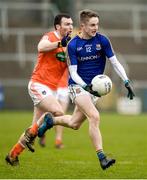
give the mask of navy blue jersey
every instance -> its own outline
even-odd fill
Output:
[[[110,58],[110,57],[114,56],[114,53],[109,40],[107,37],[101,34],[97,33],[95,37],[93,37],[90,39],[83,39],[78,36],[78,35],[73,38],[69,43],[67,49],[68,54],[69,58],[68,61],[69,65],[77,65],[77,72],[78,74],[83,80],[86,84],[90,84],[93,77],[99,74],[103,74],[105,67],[106,62],[106,58]],[[69,80],[69,84],[75,84],[75,83],[70,76]]]

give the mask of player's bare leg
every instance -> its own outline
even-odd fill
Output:
[[[89,133],[90,137],[95,149],[96,149],[97,155],[101,165],[102,169],[105,169],[109,167],[115,163],[115,160],[113,159],[107,158],[104,152],[103,153],[102,138],[101,133],[99,128],[100,120],[99,113],[93,104],[91,100],[90,96],[84,95],[82,96],[80,96],[76,97],[75,103],[77,106],[78,107],[72,117],[65,115],[66,116],[57,117],[53,118],[53,125],[61,125],[67,127],[73,128],[74,129],[78,129],[80,126],[82,122],[82,121],[79,120],[77,114],[79,108],[79,112],[83,112],[86,116],[89,122]],[[39,129],[43,135],[43,130],[42,125]],[[46,126],[44,122],[44,126]],[[86,105],[85,103],[86,100]],[[84,96],[84,98],[82,97]]]
[[[104,171],[107,167],[108,168],[115,163],[115,160],[113,159],[107,158],[104,152],[103,153],[102,138],[101,133],[99,127],[100,123],[100,119],[98,110],[96,109],[89,96],[85,96],[84,100],[83,102],[83,97],[81,100],[80,96],[76,98],[75,103],[77,102],[77,103],[79,107],[82,111],[86,115],[89,122],[89,133],[90,137],[95,149],[96,149],[97,155],[100,162],[100,165]],[[85,105],[85,101],[87,102]]]
[[[18,157],[20,153],[22,153],[25,148],[26,145],[23,136],[24,138],[24,132],[20,137],[18,142],[14,145],[8,154],[5,159],[7,163],[11,165],[11,166],[15,166],[19,165],[19,162]]]
[[[63,126],[55,126],[55,135],[56,133],[55,138],[55,146],[57,149],[61,149],[64,148],[63,139],[63,130],[64,130]],[[59,100],[58,98],[58,100],[64,112],[64,114],[67,110],[69,102],[69,98],[66,96],[61,96]]]
[[[38,106],[34,106],[34,112],[33,116],[32,125],[37,122],[38,118],[39,120],[40,118],[45,112]],[[44,136],[40,138],[39,139],[39,143],[41,147],[45,147],[46,142],[45,141],[46,137],[45,139],[45,133]]]
[[[64,148],[63,141],[62,143],[63,137],[63,126],[58,125],[56,126],[55,127],[55,134],[56,132],[55,139],[55,146],[57,149],[61,149]]]
[[[29,141],[29,144],[32,143],[36,136],[30,136],[30,132],[28,136],[27,133],[29,129],[27,129],[20,137],[18,141],[12,148],[8,154],[5,159],[7,163],[13,166],[19,165],[19,163],[18,156],[23,152],[26,147],[28,147],[30,151],[31,150],[33,153],[34,151],[34,149],[27,146],[29,145],[27,144]]]
[[[41,111],[45,113],[45,112],[49,112],[53,114],[55,116],[60,116],[64,114],[64,111],[61,106],[57,99],[52,95],[48,96],[42,100],[40,104],[36,107],[36,113],[35,113],[36,115],[40,113],[40,111]],[[40,136],[39,142],[42,147],[46,146],[45,145],[45,133],[41,138]],[[39,120],[41,124],[43,122]],[[38,117],[37,121],[39,119]],[[51,102],[53,103],[50,103]]]
[[[25,148],[27,148],[32,152],[36,151],[35,150],[33,146],[35,139],[38,133],[38,129],[43,122],[44,122],[44,118],[46,117],[46,114],[43,114],[37,122],[35,123],[24,132],[20,137],[18,141],[12,148],[8,154],[5,159],[7,163],[13,166],[14,166],[19,164],[18,156],[23,152]],[[48,116],[49,118],[49,113]]]
[[[20,137],[18,141],[12,148],[8,154],[5,159],[7,163],[8,163],[13,166],[18,165],[19,163],[18,156],[23,152],[25,148],[27,148],[32,152],[36,151],[35,150],[33,146],[34,144],[35,138],[36,138],[38,133],[38,129],[42,124],[45,120],[43,119],[51,119],[52,121],[52,115],[50,113],[46,113],[42,115],[39,120],[26,130]],[[51,125],[50,129],[53,125],[51,124],[50,127]],[[49,124],[50,123],[46,124],[49,125]]]

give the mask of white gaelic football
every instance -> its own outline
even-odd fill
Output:
[[[100,74],[102,75],[98,75],[93,78],[91,82],[92,86],[92,90],[98,92],[99,95],[102,96],[103,96],[107,94],[111,91],[112,87],[112,82],[110,78],[106,75]]]

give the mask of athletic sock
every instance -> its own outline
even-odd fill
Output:
[[[103,151],[104,150],[100,150],[96,151],[98,159],[101,160],[105,158],[106,156]]]
[[[12,158],[16,158],[18,155],[22,153],[25,148],[24,146],[23,146],[19,143],[18,143],[14,145],[9,154]]]
[[[60,139],[56,139],[55,141],[55,145],[59,145],[62,144],[62,140]]]
[[[37,123],[34,123],[30,129],[29,132],[34,135],[37,135],[38,131],[38,127],[39,127]]]

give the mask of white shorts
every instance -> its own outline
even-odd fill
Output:
[[[68,90],[69,88],[69,96],[71,99],[73,103],[75,99],[75,98],[81,95],[90,95],[92,100],[93,104],[96,105],[97,101],[99,98],[91,94],[87,91],[83,89],[80,85],[74,84],[70,85],[69,84]]]
[[[44,98],[50,95],[54,96],[55,97],[59,100],[64,101],[68,101],[68,88],[58,88],[57,91],[54,91],[47,86],[43,84],[36,82],[34,82],[30,81],[28,85],[28,91],[31,98],[34,104],[35,105],[39,104]]]
[[[68,89],[67,87],[59,87],[56,92],[56,98],[61,101],[65,102],[69,102],[69,98]]]

